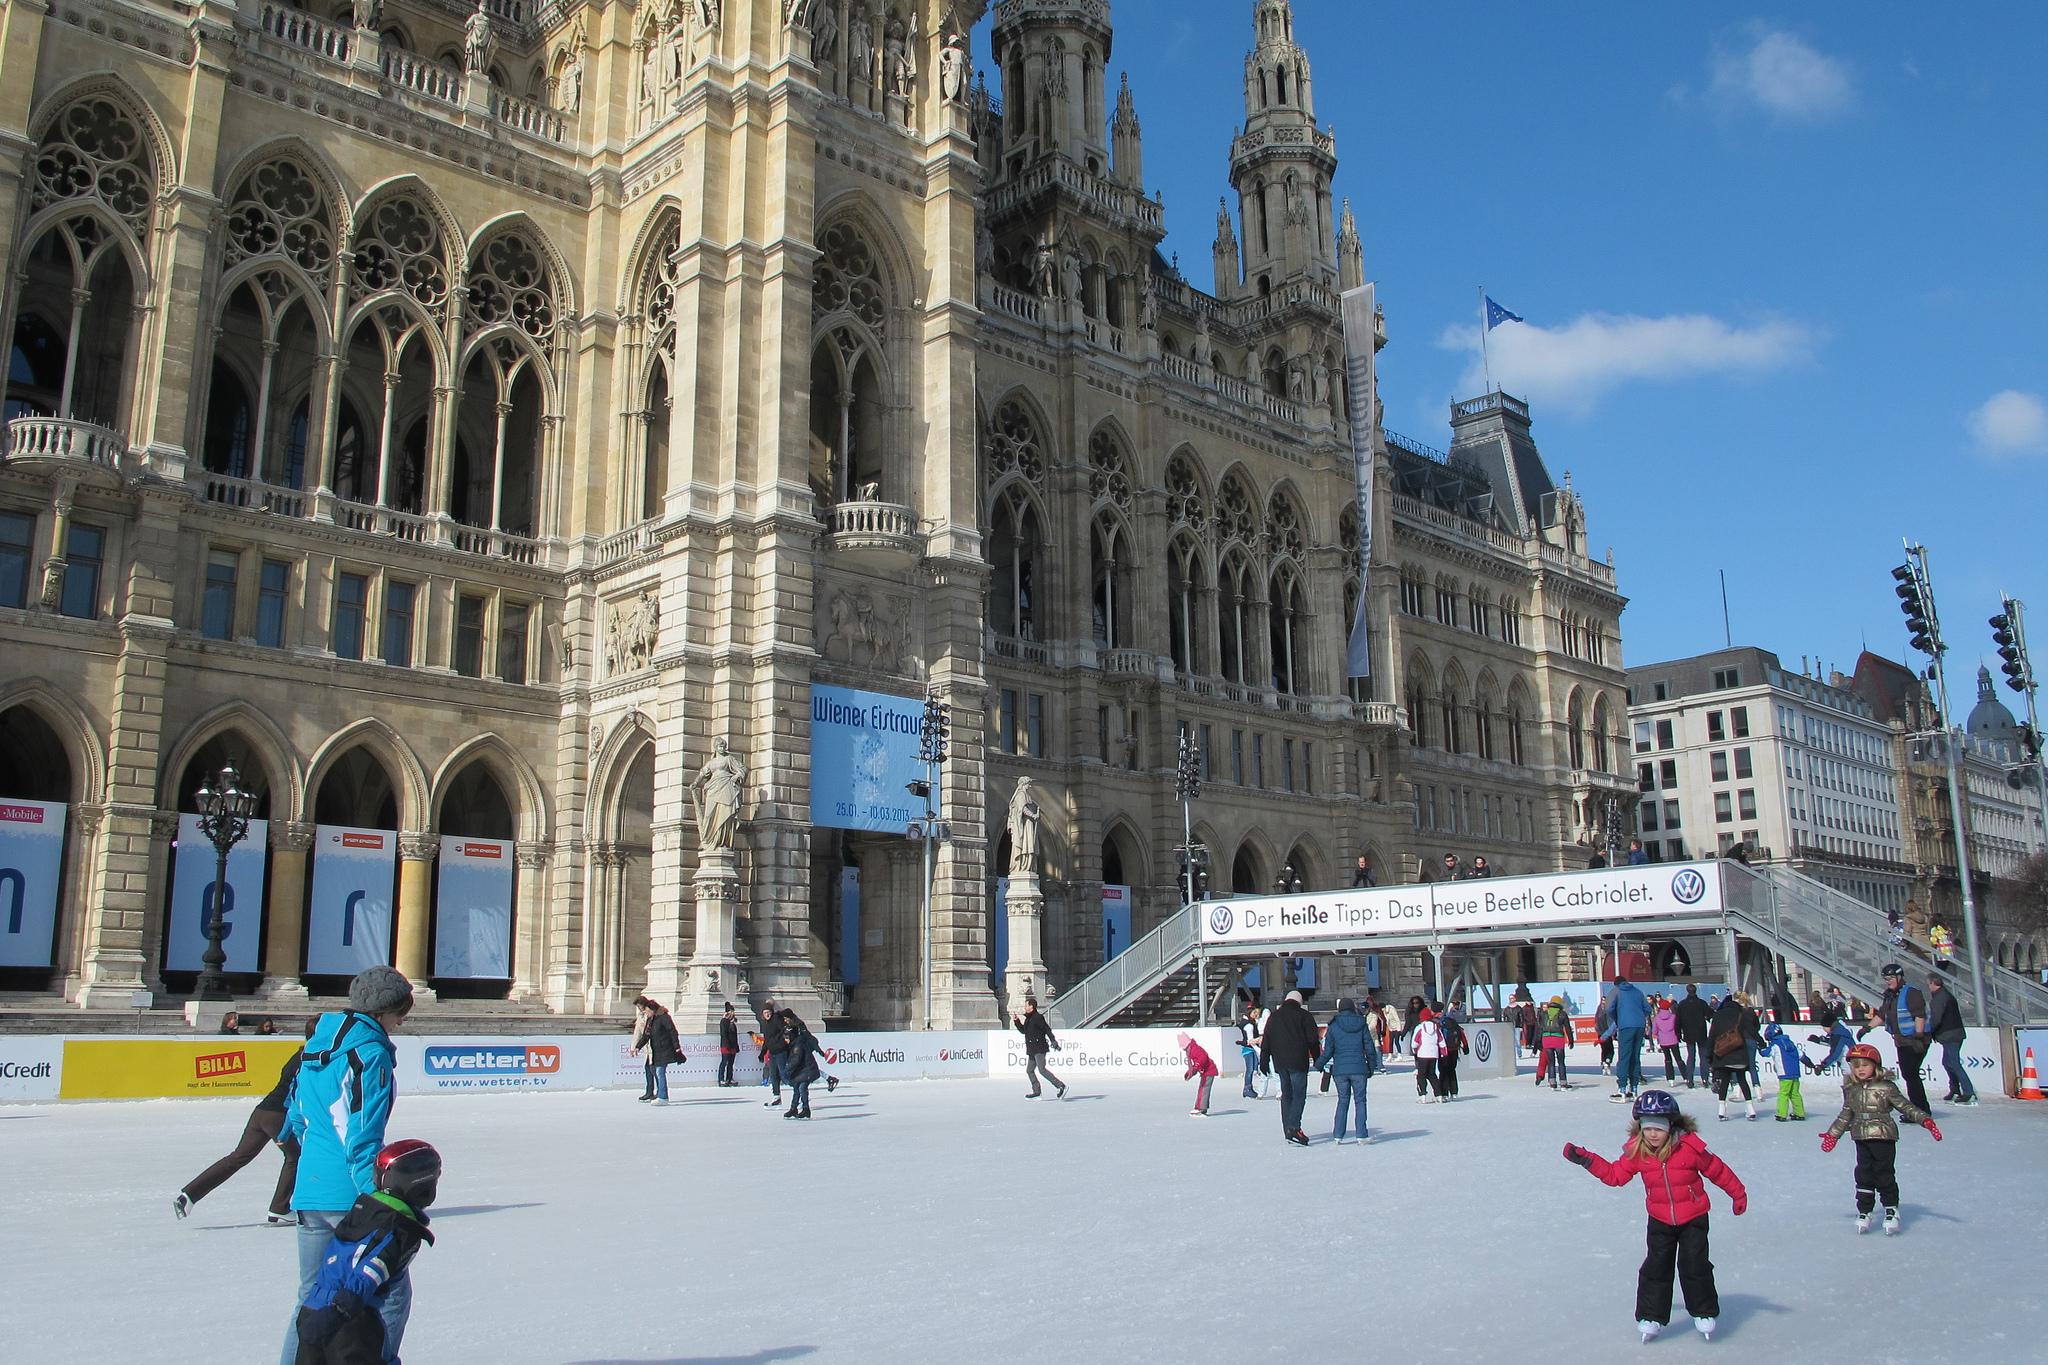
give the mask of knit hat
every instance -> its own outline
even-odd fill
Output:
[[[1671,1118],[1663,1115],[1644,1115],[1637,1120],[1639,1127],[1643,1129],[1657,1129],[1669,1132],[1672,1126]]]
[[[1564,1003],[1562,996],[1558,996],[1554,995],[1549,1002],[1551,1005],[1562,1006]]]
[[[1177,1042],[1182,1048],[1186,1048],[1192,1040],[1188,1033],[1183,1031],[1177,1034]]]
[[[1304,1004],[1304,998],[1300,991],[1296,990],[1287,992],[1285,997],[1285,1001],[1297,1004]]]
[[[393,1012],[409,1012],[413,1004],[413,989],[406,976],[390,966],[379,965],[366,968],[354,977],[349,988],[349,1007],[362,1013],[376,1015]]]

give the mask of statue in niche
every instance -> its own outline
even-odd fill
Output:
[[[966,36],[957,32],[947,33],[940,59],[940,87],[942,96],[947,102],[959,103],[966,98],[972,66],[966,46]]]
[[[696,0],[696,13],[699,27],[708,32],[717,30],[720,19],[720,7],[719,0]]]
[[[811,58],[814,64],[823,64],[832,60],[836,52],[839,29],[836,5],[832,0],[824,0],[812,6],[811,30],[812,34]]]
[[[1306,378],[1303,365],[1298,361],[1289,365],[1287,373],[1288,396],[1290,401],[1299,404],[1306,402]]]
[[[1035,788],[1030,778],[1020,776],[1011,800],[1008,816],[1008,831],[1012,846],[1010,871],[1013,876],[1036,876],[1038,868],[1040,833],[1042,811],[1035,796]]]
[[[1084,293],[1084,284],[1082,260],[1079,252],[1070,250],[1063,255],[1065,296],[1077,302],[1083,301]]]
[[[847,69],[848,92],[850,96],[856,89],[866,88],[871,89],[874,81],[875,44],[872,20],[865,10],[856,11],[849,33],[849,57]]]
[[[1059,258],[1057,248],[1049,237],[1040,241],[1036,249],[1034,261],[1034,279],[1037,293],[1042,297],[1051,298],[1057,295],[1059,287]]]
[[[716,741],[714,755],[700,770],[690,789],[695,809],[700,849],[704,851],[729,851],[734,848],[741,815],[747,769],[731,752],[726,739]]]
[[[352,0],[351,13],[354,27],[360,30],[374,30],[381,20],[382,0]]]
[[[890,95],[907,100],[913,96],[916,68],[910,45],[914,30],[907,34],[902,20],[891,20],[887,29],[885,44],[886,74],[886,88]]]
[[[477,6],[466,22],[464,36],[464,53],[465,69],[471,73],[483,73],[488,69],[495,47],[496,38],[491,18],[485,8],[486,0],[478,0]]]
[[[1320,407],[1327,407],[1330,400],[1330,368],[1320,356],[1315,361],[1311,378],[1311,397],[1314,404]]]

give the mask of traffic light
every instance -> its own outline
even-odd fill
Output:
[[[1993,640],[2002,661],[2001,670],[2009,687],[2015,691],[2025,693],[2032,684],[2030,663],[2016,627],[2013,601],[2009,599],[2004,604],[2005,610],[1990,619]]]
[[[1902,609],[1907,619],[1910,642],[1915,649],[1932,656],[1939,655],[1941,649],[1932,606],[1913,565],[1909,563],[1896,567],[1892,572]]]
[[[2023,723],[2019,726],[2018,737],[2023,754],[2031,761],[2038,762],[2042,752],[2042,736],[2030,723]]]

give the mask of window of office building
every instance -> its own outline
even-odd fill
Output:
[[[1732,801],[1730,796],[1727,792],[1715,793],[1714,799],[1715,817],[1717,823],[1731,823],[1733,819]]]
[[[1710,775],[1712,781],[1719,782],[1728,780],[1729,774],[1728,758],[1726,752],[1717,750],[1710,753]]]
[[[1750,731],[1748,712],[1747,707],[1733,707],[1729,714],[1729,721],[1734,737],[1739,738],[1749,737]]]
[[[1658,750],[1669,750],[1675,747],[1675,739],[1673,722],[1669,720],[1658,720],[1656,724],[1656,746]]]
[[[1734,749],[1734,766],[1735,776],[1739,779],[1746,779],[1753,776],[1752,750],[1747,747]]]

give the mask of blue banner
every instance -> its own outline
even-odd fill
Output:
[[[369,966],[389,965],[392,940],[398,835],[395,831],[317,825],[311,891],[307,920],[307,973],[349,977]]]
[[[846,866],[841,869],[839,892],[840,900],[840,946],[842,983],[848,987],[858,985],[861,979],[861,961],[862,933],[860,871],[857,866]]]
[[[63,803],[8,799],[0,802],[0,967],[52,967],[67,810]]]
[[[217,868],[217,850],[200,829],[200,815],[180,814],[173,872],[172,896],[164,968],[173,971],[201,971],[206,944],[205,927],[212,910]],[[237,973],[261,972],[259,949],[264,910],[264,886],[267,861],[267,820],[250,820],[244,837],[230,849],[223,903],[225,971]]]
[[[811,761],[812,790],[811,819],[813,826],[904,834],[910,822],[924,817],[924,802],[907,791],[907,784],[925,777],[918,756],[923,700],[813,683]]]
[[[440,848],[435,922],[434,977],[495,980],[510,979],[514,884],[514,846],[510,841],[444,836]]]

